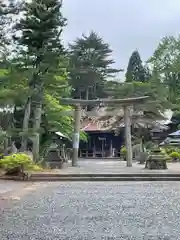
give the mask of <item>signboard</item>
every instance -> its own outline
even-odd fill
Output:
[[[73,148],[78,149],[79,147],[79,133],[74,133],[73,136]]]
[[[99,137],[100,142],[101,141],[105,141],[107,139],[105,138]]]

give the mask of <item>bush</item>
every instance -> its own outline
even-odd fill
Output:
[[[180,153],[180,149],[177,147],[172,147],[174,146],[170,147],[163,148],[166,152],[167,154],[171,154],[172,152],[176,152]]]
[[[178,152],[172,152],[169,156],[174,159],[180,159],[180,153]]]
[[[32,164],[28,166],[28,170],[34,171],[38,171],[36,172],[41,171],[44,169],[40,166],[41,165],[36,164]]]
[[[125,156],[127,152],[127,149],[124,147],[122,147],[120,151],[121,154]]]
[[[31,158],[27,154],[21,153],[16,153],[18,154],[14,154],[7,156],[6,156],[2,159],[0,161],[0,168],[1,168],[6,171],[8,171],[21,166],[22,167],[25,169],[27,169],[33,165],[33,162]]]

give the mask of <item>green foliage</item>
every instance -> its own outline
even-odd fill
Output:
[[[176,152],[180,153],[180,148],[171,146],[167,147],[162,147],[161,149],[167,153],[168,155],[172,153],[172,152]]]
[[[110,88],[112,89],[107,89],[108,92],[115,98],[128,98],[145,96],[149,96],[149,99],[144,103],[135,105],[134,108],[135,111],[143,111],[147,118],[152,119],[161,120],[164,118],[160,115],[159,111],[163,111],[161,112],[163,113],[165,109],[169,108],[171,106],[169,102],[167,100],[167,93],[166,89],[163,85],[162,83],[157,83],[154,76],[152,76],[151,80],[148,81],[150,82],[143,82],[145,83],[139,82],[127,82],[115,84],[115,85]]]
[[[55,98],[62,93],[62,89],[68,87],[66,79],[67,77],[65,55],[64,47],[61,42],[61,35],[63,28],[66,24],[66,20],[62,15],[61,9],[62,7],[62,1],[54,0],[34,0],[23,2],[23,7],[22,9],[23,13],[15,27],[16,32],[13,37],[15,42],[17,45],[17,51],[13,54],[17,57],[14,60],[14,65],[25,77],[28,89],[29,90],[27,95],[24,114],[23,129],[26,132],[30,122],[34,131],[33,143],[33,147],[32,149],[35,161],[39,158],[39,130],[41,126],[43,109],[44,97],[46,93],[51,95]],[[22,138],[23,148],[26,144],[27,139]],[[62,126],[56,118],[53,122],[53,126],[56,123]]]
[[[126,147],[122,147],[120,151],[120,153],[124,156],[126,156],[127,151]]]
[[[129,61],[126,74],[126,81],[129,82],[137,81],[138,82],[145,82],[149,80],[150,74],[148,69],[143,66],[142,61],[141,59],[138,51],[134,51],[131,56],[129,60]]]
[[[27,168],[27,170],[35,172],[39,172],[43,171],[43,170],[42,166],[41,166],[37,164],[34,163],[30,164]]]
[[[48,130],[49,131],[54,132],[58,131],[69,137],[72,136],[73,125],[73,121],[72,117],[67,116],[66,117],[64,113],[67,111],[73,111],[73,108],[68,106],[60,105],[59,101],[54,97],[46,93],[44,101],[45,119],[45,126]]]
[[[103,94],[102,90],[105,80],[110,77],[115,76],[113,75],[121,70],[114,69],[110,66],[115,62],[111,58],[112,51],[107,43],[104,42],[102,38],[98,36],[95,32],[91,32],[88,36],[83,35],[81,38],[77,38],[75,42],[69,46],[69,52],[70,64],[69,68],[70,76],[70,83],[75,90],[74,95],[79,98],[81,97],[85,99],[89,99],[96,98],[99,94]]]
[[[178,152],[173,152],[169,154],[170,157],[174,159],[180,159],[180,153]]]
[[[180,36],[176,37],[171,36],[169,37],[165,37],[163,38],[154,52],[153,56],[148,61],[153,67],[157,69],[157,70],[161,75],[163,83],[168,89],[168,100],[174,104],[179,104],[180,88],[180,73],[179,75],[180,67]]]
[[[35,171],[42,171],[43,169],[39,164],[35,164],[32,160],[31,157],[24,153],[18,153],[14,154],[11,155],[7,156],[0,160],[0,168],[6,171],[8,171],[18,167],[22,167],[24,170]]]
[[[34,0],[29,2],[25,2],[23,5],[23,9],[24,15],[19,21],[15,28],[16,30],[21,32],[21,35],[14,34],[14,38],[16,42],[19,46],[17,54],[20,55],[16,65],[20,66],[23,69],[29,74],[28,81],[29,87],[33,89],[33,94],[35,98],[40,99],[45,84],[49,85],[49,81],[51,77],[51,87],[54,77],[57,82],[58,71],[61,60],[61,56],[63,52],[63,47],[61,43],[60,36],[63,28],[66,24],[66,19],[62,17],[61,10],[62,5],[61,1],[55,0],[44,1],[38,0]]]
[[[171,154],[173,152],[177,150],[173,148],[166,148],[164,149],[167,154]]]
[[[179,57],[180,51],[180,47],[179,43],[180,41],[180,37],[178,36],[177,38],[172,36],[168,36],[170,37],[164,37],[160,42],[158,46],[155,50],[153,55],[152,56],[148,61],[150,63],[161,73],[165,73],[170,71],[174,69],[173,68],[174,65],[177,61]]]
[[[112,98],[116,99],[133,98],[148,96],[147,100],[140,103],[133,104],[133,108],[131,110],[132,115],[131,121],[132,127],[136,128],[136,135],[140,137],[146,135],[150,133],[145,134],[142,129],[146,128],[148,132],[149,127],[157,127],[157,122],[155,121],[161,120],[165,120],[163,115],[165,110],[171,108],[171,104],[167,99],[167,89],[160,80],[157,72],[153,71],[150,78],[148,82],[140,82],[136,81],[119,83],[121,82],[113,82],[106,84],[106,91]],[[109,119],[110,122],[113,122],[112,127],[114,129],[118,132],[121,127],[120,126],[123,121],[123,116],[118,114],[116,115],[105,119],[105,120]],[[107,105],[107,111],[112,111],[118,112],[120,108],[123,115],[123,110],[123,109],[121,104],[116,104],[112,103]],[[99,119],[103,121],[103,117]]]
[[[0,166],[3,170],[7,171],[13,169],[17,167],[21,167],[21,165],[24,169],[28,169],[33,163],[32,164],[32,159],[27,154],[21,153],[17,153],[19,154],[14,154],[7,156],[6,156],[2,159],[0,161]]]

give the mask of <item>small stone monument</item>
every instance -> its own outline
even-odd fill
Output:
[[[63,159],[60,154],[60,150],[58,149],[58,145],[56,143],[52,143],[48,150],[46,155],[45,157],[46,165],[52,169],[62,169],[63,165]]]

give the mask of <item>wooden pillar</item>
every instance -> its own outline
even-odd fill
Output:
[[[124,116],[125,132],[125,141],[127,153],[126,154],[127,167],[132,167],[132,151],[131,134],[131,123],[130,114],[130,110],[128,106],[125,106],[124,109]]]
[[[75,105],[74,119],[75,123],[74,121],[74,126],[73,143],[73,148],[72,161],[72,165],[73,167],[77,166],[78,156],[79,144],[79,140],[80,126],[81,112],[81,108],[79,104],[77,105]]]
[[[96,157],[96,153],[94,152],[96,152],[95,139],[93,137],[93,146],[92,144],[93,148],[93,158]]]
[[[114,157],[113,154],[113,147],[112,140],[110,140],[110,157]]]

